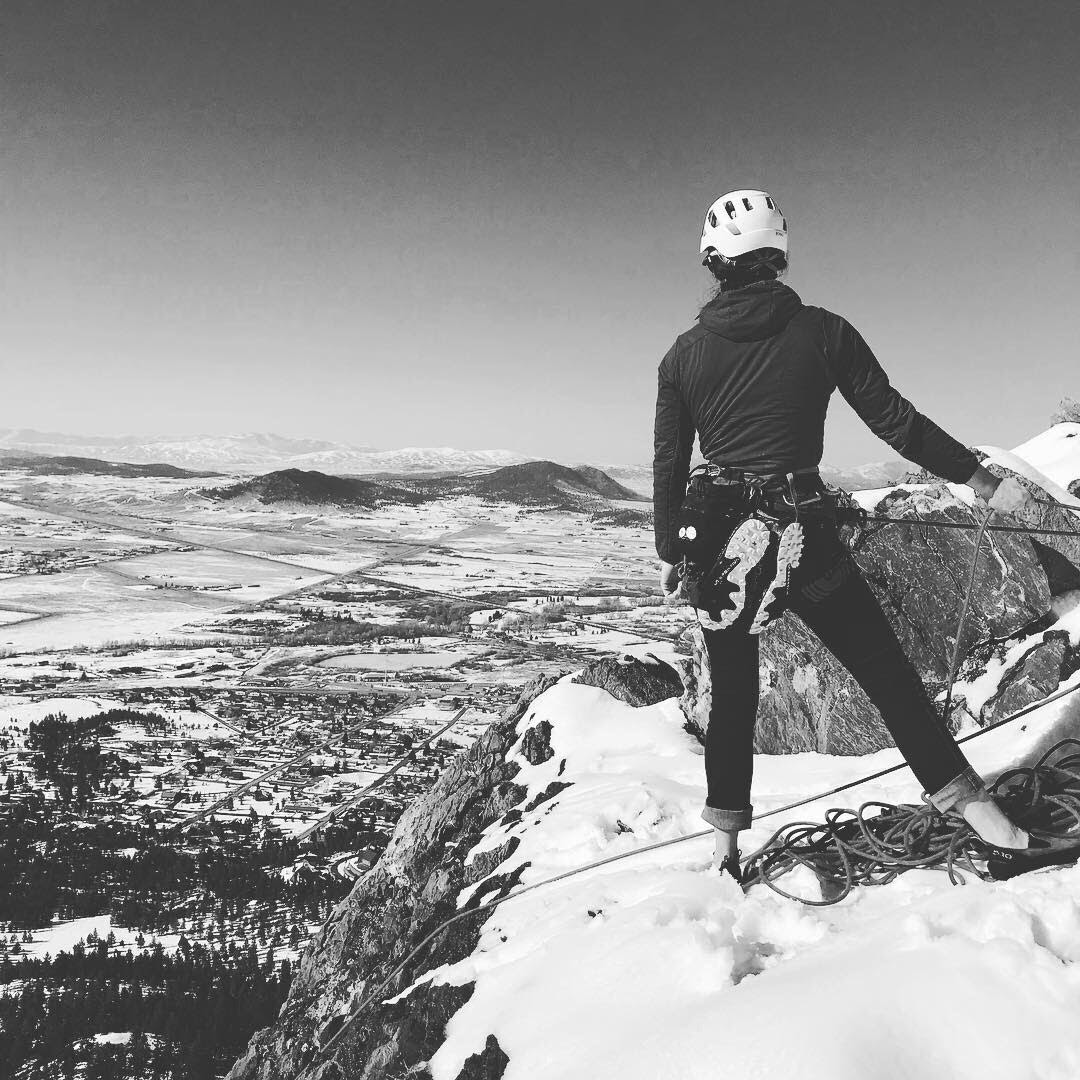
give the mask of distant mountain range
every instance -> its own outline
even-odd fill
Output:
[[[180,479],[213,477],[221,474],[210,471],[194,471],[163,463],[135,464],[72,456],[51,456],[18,451],[0,452],[0,468],[13,467],[38,475],[99,475],[126,478],[151,477]]]
[[[356,476],[388,480],[421,477],[449,477],[480,473],[530,461],[526,456],[507,450],[462,450],[451,448],[407,448],[388,450],[264,433],[211,436],[138,436],[104,437],[43,433],[28,429],[0,429],[0,459],[32,455],[158,466],[163,463],[196,473],[210,471],[260,475],[291,470],[314,471],[339,477]],[[823,465],[820,470],[827,481],[849,490],[889,486],[914,468],[909,463],[895,460],[845,468]],[[649,464],[602,465],[597,471],[632,493],[652,497],[652,472]],[[586,463],[572,466],[580,472],[594,468]]]
[[[526,506],[541,506],[604,513],[610,512],[616,502],[643,502],[643,497],[623,486],[602,471],[591,467],[575,469],[548,461],[534,461],[499,468],[485,474],[434,478],[409,478],[387,481],[331,476],[315,470],[281,470],[222,487],[203,489],[202,495],[219,500],[252,500],[265,504],[288,502],[306,505],[329,505],[370,508],[382,504],[413,504],[458,496],[470,496]]]
[[[0,429],[0,452],[79,457],[135,464],[154,464],[164,462],[186,469],[260,473],[288,469],[316,470],[339,475],[404,474],[432,475],[488,470],[528,460],[525,456],[506,450],[460,450],[452,448],[408,448],[385,450],[313,439],[293,438],[261,433],[212,436],[82,436],[39,432],[29,429]]]

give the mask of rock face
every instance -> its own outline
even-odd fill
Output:
[[[423,1072],[423,1064],[444,1040],[447,1020],[470,998],[473,987],[419,984],[392,1005],[374,1004],[349,1023],[350,1014],[408,954],[409,950],[456,911],[458,896],[467,886],[483,881],[464,909],[508,893],[527,863],[510,875],[489,875],[518,846],[518,837],[465,861],[485,829],[497,820],[509,823],[555,797],[570,784],[556,780],[522,807],[528,789],[514,781],[521,768],[515,756],[535,766],[553,758],[550,723],[537,720],[519,737],[517,727],[535,698],[558,680],[547,675],[526,686],[519,699],[472,747],[458,755],[431,790],[404,813],[384,854],[336,910],[303,956],[288,998],[275,1025],[256,1034],[227,1080],[394,1080]],[[675,670],[663,663],[622,663],[612,658],[590,664],[579,680],[607,690],[632,705],[651,704],[679,694],[682,688]],[[376,997],[376,1003],[402,992],[422,973],[472,954],[485,917],[464,918],[437,935]],[[456,1080],[500,1080],[509,1058],[492,1036],[483,1050],[466,1061]],[[337,1035],[330,1052],[321,1051]]]
[[[680,696],[683,692],[683,680],[673,667],[648,653],[649,660],[644,661],[628,655],[619,658],[603,657],[589,663],[573,681],[577,683],[594,686],[605,690],[616,698],[636,707],[652,705],[671,697]]]
[[[976,534],[971,529],[934,529],[920,523],[920,517],[975,524],[975,515],[942,485],[912,491],[893,489],[871,513],[904,518],[903,523],[874,527],[854,557],[932,696],[944,692]],[[1030,538],[1020,533],[986,532],[961,645],[961,676],[978,671],[993,654],[1028,638],[1032,646],[1002,684],[1001,691],[980,707],[976,719],[988,723],[1045,695],[1080,662],[1065,635],[1045,634],[1052,598],[1080,584],[1080,539],[1057,537]],[[892,740],[862,690],[798,618],[791,614],[767,627],[762,636],[762,684],[755,747],[761,753],[820,752],[834,754],[864,754],[892,744]],[[682,702],[691,729],[704,738],[710,702],[708,665],[699,638],[684,678],[687,689]],[[1051,529],[1076,530],[1076,517],[1055,507],[1039,507],[1024,524]],[[1020,478],[1034,493],[1042,490]]]
[[[466,751],[457,756],[433,788],[405,811],[385,852],[332,915],[304,955],[289,996],[274,1027],[257,1032],[227,1080],[327,1080],[346,1077],[367,1080],[397,1079],[425,1060],[443,1040],[446,1020],[470,997],[471,987],[420,986],[395,1005],[367,1009],[354,1024],[343,1024],[352,1009],[379,984],[416,943],[454,912],[461,889],[484,878],[510,851],[501,849],[464,866],[464,857],[485,828],[522,800],[526,789],[513,782],[520,767],[506,757],[517,736],[514,728],[534,697],[554,683],[556,677],[543,677],[530,684],[513,707]],[[441,935],[385,989],[387,997],[407,987],[418,972],[467,956],[474,948],[481,919],[464,919]],[[463,1071],[459,1080],[474,1076],[498,1080],[506,1058],[496,1044]],[[521,751],[532,762],[553,756],[544,731],[532,730]],[[507,879],[470,901],[474,905],[514,886]],[[344,1026],[331,1055],[318,1050]]]
[[[1015,659],[1002,678],[995,692],[982,706],[978,712],[978,717],[984,724],[997,721],[1035,702],[1043,699],[1059,687],[1060,683],[1080,668],[1080,649],[1071,647],[1069,634],[1062,630],[1051,630],[1033,638],[1030,646],[1019,659]]]

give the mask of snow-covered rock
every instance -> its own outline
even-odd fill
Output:
[[[1010,454],[1032,466],[1065,492],[1073,494],[1073,500],[1080,508],[1080,498],[1076,498],[1073,488],[1080,480],[1080,423],[1059,423],[1013,449]]]

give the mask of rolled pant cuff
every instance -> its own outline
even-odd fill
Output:
[[[718,808],[707,805],[702,809],[701,818],[717,829],[725,831],[739,831],[749,827],[753,817],[753,806],[738,810]]]
[[[984,781],[972,768],[968,767],[951,781],[935,793],[929,794],[930,801],[940,812],[944,813],[950,810],[959,802],[973,797],[985,789]]]

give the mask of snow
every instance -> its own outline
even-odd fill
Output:
[[[39,959],[47,954],[56,957],[61,951],[70,952],[77,943],[95,932],[103,940],[107,938],[112,928],[110,914],[98,916],[86,917],[53,924],[50,928],[34,931],[34,942],[23,946],[24,955]]]
[[[129,1043],[131,1038],[131,1032],[111,1032],[97,1034],[93,1037],[95,1042],[99,1044],[109,1044],[116,1045]]]
[[[982,672],[970,681],[957,681],[956,692],[965,699],[969,712],[977,714],[998,688],[1003,675],[1052,631],[1065,630],[1069,635],[1070,644],[1074,646],[1080,644],[1080,591],[1074,591],[1055,598],[1052,605],[1056,620],[1049,629],[1039,634],[1026,637],[1009,648],[1001,658],[991,658]]]
[[[1080,423],[1061,423],[1054,426],[1013,449],[1012,454],[1033,466],[1057,485],[1066,489],[1071,482],[1080,478]],[[1080,500],[1070,500],[1075,502],[1080,506]]]
[[[997,464],[1018,473],[1042,487],[1052,498],[1080,508],[1080,500],[1070,495],[1065,485],[1060,484],[1017,451],[1007,451],[985,447],[989,454],[983,465]],[[1062,476],[1073,468],[1076,475],[1080,475],[1080,445],[1074,452],[1074,464],[1070,466],[1063,460],[1056,465],[1055,472]],[[1036,446],[1037,457],[1040,448]]]
[[[577,1080],[584,1076],[619,1076],[621,1080],[730,1076],[854,1080],[936,1076],[1056,1080],[1080,1076],[1080,967],[1080,868],[956,888],[940,872],[912,872],[883,889],[861,889],[836,907],[808,909],[758,887],[746,894],[711,868],[711,840],[706,837],[594,870],[511,902],[489,915],[473,955],[423,976],[437,983],[475,984],[475,993],[447,1025],[446,1040],[430,1060],[434,1080],[451,1080],[492,1032],[510,1059],[504,1080]],[[703,757],[674,700],[636,710],[597,689],[562,681],[538,698],[517,726],[519,737],[536,722],[551,722],[553,758],[535,767],[514,753],[530,800],[560,774],[573,785],[510,827],[490,826],[469,857],[518,835],[521,843],[496,874],[527,865],[520,878],[527,885],[590,861],[702,829]],[[833,758],[816,754],[756,758],[755,801],[759,813],[900,761],[895,749],[861,758]],[[1080,728],[1079,694],[968,744],[975,768],[992,775]],[[870,799],[915,801],[919,787],[906,770],[841,797],[848,805]],[[747,836],[746,850],[764,841],[784,816],[760,822]],[[818,818],[835,797],[789,813],[787,819]],[[813,878],[791,885],[813,899]]]

